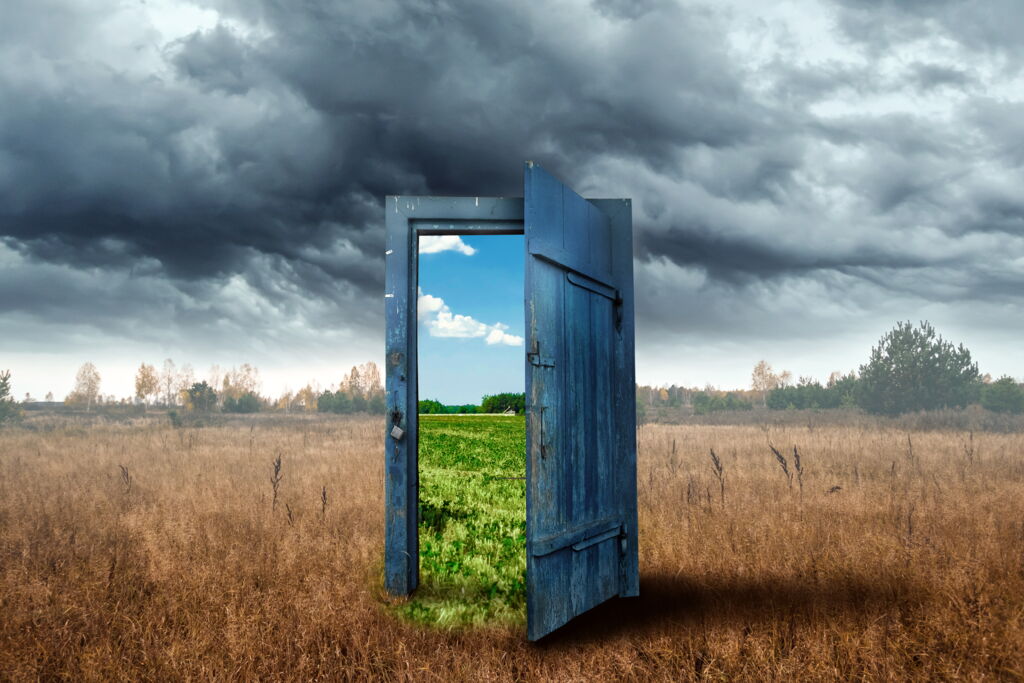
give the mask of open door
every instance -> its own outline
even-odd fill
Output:
[[[611,597],[638,595],[634,348],[631,209],[629,199],[586,200],[532,162],[526,163],[524,185],[526,345],[527,445],[527,597],[528,639],[536,640]]]
[[[631,204],[627,199],[584,199],[530,161],[525,167],[525,198],[388,196],[386,204],[386,360],[387,416],[384,441],[385,515],[385,587],[392,595],[409,595],[419,582],[417,364],[418,237],[425,235],[525,234],[525,280],[527,440],[527,615],[529,640],[537,640],[587,610],[614,596],[635,596],[639,593],[637,530],[634,350]]]

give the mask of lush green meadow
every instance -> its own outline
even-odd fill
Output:
[[[419,444],[420,586],[411,600],[400,607],[403,613],[415,620],[447,627],[489,623],[524,623],[525,615],[525,417],[436,415],[420,416]]]

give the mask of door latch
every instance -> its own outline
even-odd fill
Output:
[[[543,356],[540,354],[539,341],[535,339],[532,346],[532,350],[527,353],[528,362],[535,367],[555,367],[554,359],[548,356]]]

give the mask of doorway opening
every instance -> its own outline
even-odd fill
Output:
[[[523,624],[526,616],[526,450],[524,346],[525,320],[523,297],[525,240],[522,235],[422,235],[418,237],[417,295],[418,417],[418,486],[419,586],[405,609],[418,621],[447,627],[500,623]]]

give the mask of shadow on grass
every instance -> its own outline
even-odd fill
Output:
[[[832,583],[814,583],[798,580],[748,579],[704,579],[700,581],[668,575],[654,575],[641,578],[640,597],[614,599],[582,615],[537,643],[542,648],[557,648],[607,640],[639,633],[663,633],[696,626],[800,621],[860,614],[874,614],[893,609],[910,610],[926,602],[926,592],[917,586],[890,580],[869,580],[864,577],[851,577]]]

